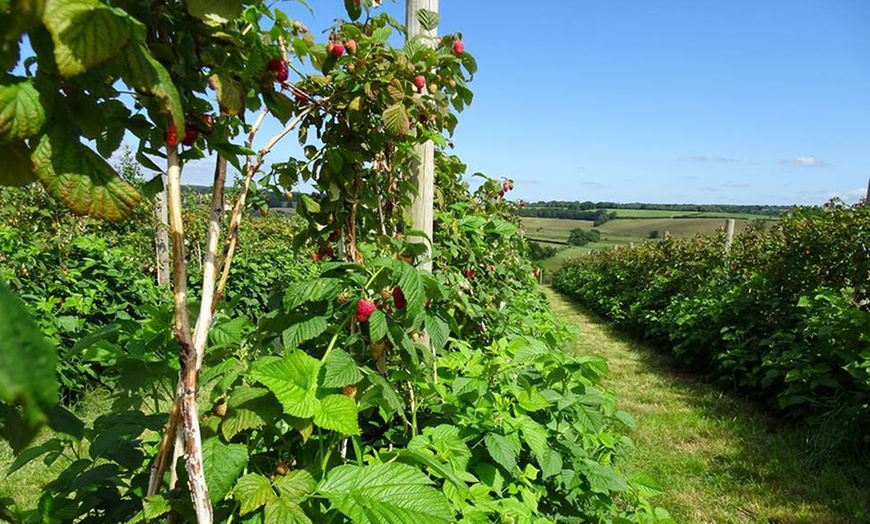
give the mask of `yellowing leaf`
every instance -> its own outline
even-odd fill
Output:
[[[47,0],[43,17],[43,21],[52,37],[55,47],[55,59],[60,73],[66,77],[71,77],[84,72],[106,61],[119,53],[132,36],[131,24],[115,10],[95,0]]]
[[[0,142],[13,142],[26,139],[36,135],[42,128],[45,123],[46,117],[39,93],[34,87],[30,79],[25,79],[8,76],[0,82]]]
[[[391,134],[398,136],[403,136],[408,134],[410,130],[410,121],[404,106],[399,103],[397,103],[385,110],[383,114],[383,121],[386,128]]]
[[[43,136],[33,152],[31,158],[34,164],[37,177],[51,195],[57,198],[75,213],[111,221],[118,221],[128,217],[141,200],[140,194],[130,185],[119,178],[117,174],[103,158],[79,142],[77,138],[59,128],[51,133]]]

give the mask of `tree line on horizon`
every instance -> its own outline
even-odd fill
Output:
[[[520,216],[550,218],[566,218],[584,220],[594,220],[599,216],[601,211],[608,210],[630,209],[635,210],[652,210],[686,212],[742,213],[778,217],[793,206],[773,205],[701,204],[666,204],[644,203],[621,203],[602,201],[597,202],[589,201],[541,201],[526,204],[519,212]]]

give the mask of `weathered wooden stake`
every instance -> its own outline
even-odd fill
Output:
[[[670,232],[668,231],[664,231],[663,234],[663,239],[666,240],[670,238]]]
[[[431,242],[433,234],[434,204],[434,181],[435,177],[434,154],[434,144],[431,140],[414,148],[419,160],[412,165],[417,192],[409,209],[413,229],[424,233],[426,238],[414,237],[408,239],[412,241],[425,243],[427,247],[423,260],[419,267],[426,271],[431,271],[432,267],[431,256]],[[438,0],[406,0],[406,22],[409,40],[421,35],[424,44],[434,48],[438,30],[427,30],[422,27],[418,19],[417,12],[422,9],[438,12],[439,4]]]
[[[725,251],[728,253],[730,252],[733,242],[735,230],[735,226],[736,222],[735,219],[726,219],[725,225],[726,235]]]

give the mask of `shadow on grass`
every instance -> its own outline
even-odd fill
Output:
[[[658,403],[655,409],[663,410],[687,408],[695,413],[686,416],[687,426],[668,429],[669,414],[661,413],[647,423],[660,426],[648,432],[658,445],[667,444],[668,432],[672,432],[675,440],[671,448],[638,450],[647,456],[647,465],[665,472],[665,476],[694,475],[708,486],[698,489],[686,487],[693,495],[672,493],[662,478],[666,500],[672,496],[683,500],[682,505],[720,505],[728,520],[721,520],[721,513],[709,520],[699,517],[708,510],[686,507],[673,509],[677,518],[681,512],[688,522],[748,522],[794,524],[815,523],[870,523],[870,454],[842,443],[837,425],[813,428],[779,419],[752,400],[720,387],[708,377],[682,368],[676,358],[666,352],[669,348],[654,348],[622,332],[600,316],[548,289],[554,311],[566,321],[574,317],[590,331],[600,331],[599,344],[606,349],[587,346],[582,339],[577,345],[608,358],[615,387],[621,400],[627,397],[637,405]],[[656,400],[625,389],[641,385],[646,389],[652,383],[661,384]],[[696,471],[673,463],[676,448],[691,456]],[[671,484],[692,484],[686,479],[672,478]],[[691,434],[696,428],[701,434],[694,441]],[[720,500],[703,500],[705,493]]]

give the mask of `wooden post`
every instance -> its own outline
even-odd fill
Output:
[[[668,231],[664,231],[663,234],[663,239],[666,240],[670,238],[670,232]]]
[[[432,271],[431,250],[431,243],[433,235],[434,203],[434,181],[435,177],[434,154],[434,143],[430,141],[423,144],[416,146],[415,150],[418,160],[411,165],[414,173],[414,181],[417,191],[409,211],[413,229],[424,233],[426,238],[410,237],[411,241],[425,243],[427,247],[423,261],[419,265],[420,269],[427,271]],[[408,40],[421,35],[424,44],[434,48],[437,35],[437,30],[426,31],[420,24],[417,14],[419,10],[426,9],[438,13],[438,0],[406,0],[406,24],[408,31]]]
[[[726,219],[725,227],[726,235],[725,252],[729,253],[732,247],[735,230],[735,226],[736,222],[735,219]]]
[[[157,223],[155,227],[155,242],[157,277],[157,284],[161,286],[168,286],[170,281],[169,237],[169,218],[167,200],[168,177],[166,173],[161,174],[164,189],[157,196],[155,207],[155,212]]]
[[[629,242],[629,248],[632,249],[635,247],[635,243],[633,242]]]
[[[870,204],[870,180],[868,180],[868,186],[867,193],[865,197],[865,205]]]

